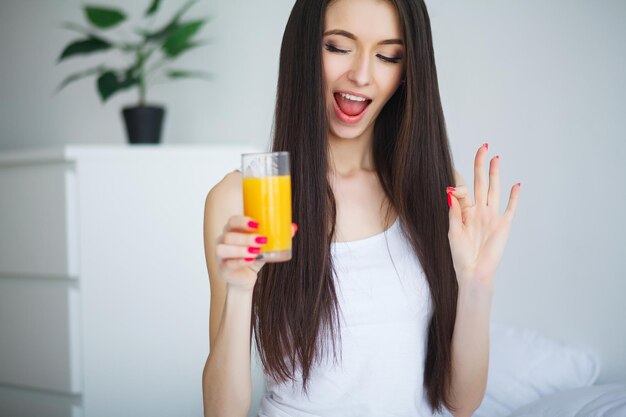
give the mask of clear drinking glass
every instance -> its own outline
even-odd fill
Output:
[[[244,215],[250,217],[259,222],[259,228],[254,232],[268,237],[267,243],[261,247],[261,252],[257,259],[262,259],[266,262],[274,263],[287,261],[292,258],[292,245],[291,230],[292,216],[291,185],[289,152],[277,152],[251,153],[241,154],[242,162]]]

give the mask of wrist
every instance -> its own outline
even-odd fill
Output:
[[[459,288],[463,287],[469,289],[476,291],[481,291],[487,293],[493,293],[494,289],[494,285],[495,281],[492,276],[478,276],[472,272],[466,273],[462,273],[455,270]]]
[[[233,283],[227,283],[227,294],[231,294],[237,297],[252,297],[254,287],[249,288],[232,284]]]
[[[487,305],[491,305],[494,293],[494,285],[493,280],[486,281],[474,279],[464,279],[459,276],[458,283],[458,303],[465,303]]]

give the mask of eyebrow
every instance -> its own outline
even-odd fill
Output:
[[[357,40],[357,37],[353,34],[344,30],[334,29],[336,30],[332,30],[326,31],[323,35],[323,36],[332,35],[338,35],[346,37],[353,40]],[[403,45],[403,41],[400,39],[389,39],[378,42],[378,45],[383,45],[396,44]]]

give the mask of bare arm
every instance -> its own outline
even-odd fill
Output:
[[[485,144],[478,149],[475,160],[475,176],[474,185],[475,203],[473,204],[468,190],[459,174],[455,172],[456,189],[448,190],[450,209],[450,226],[448,234],[454,267],[457,276],[458,288],[457,309],[452,344],[450,400],[455,411],[452,413],[457,417],[471,416],[483,399],[486,390],[489,360],[489,332],[490,314],[494,289],[494,276],[505,246],[514,215],[519,194],[519,183],[512,187],[507,208],[501,216],[499,210],[500,189],[499,184],[499,160],[497,156],[491,159],[488,179],[484,171],[488,145]]]
[[[242,241],[239,248],[232,244],[229,249],[224,245],[218,248],[219,243],[224,241],[225,225],[233,215],[242,215],[241,191],[238,187],[239,178],[234,174],[229,174],[209,192],[205,204],[204,231],[205,253],[211,289],[210,328],[210,351],[203,372],[202,380],[204,412],[204,416],[246,416],[250,407],[252,391],[250,352],[250,329],[252,290],[256,275],[248,269],[246,276],[241,275],[234,277],[240,280],[234,284],[230,283],[224,278],[225,265],[221,264],[218,254],[232,256],[231,267],[238,261],[240,270],[245,257],[256,256],[246,253],[247,246]],[[256,235],[249,235],[250,240]]]
[[[452,414],[456,417],[471,416],[483,399],[486,387],[489,357],[489,322],[493,290],[491,286],[485,286],[472,282],[464,284],[459,283],[459,287],[455,327],[452,340],[452,371],[451,390],[453,402],[459,408]]]
[[[453,401],[457,409],[453,414],[456,417],[470,416],[480,404],[484,396],[487,380],[489,352],[489,324],[493,290],[492,285],[480,285],[475,282],[467,282],[460,280],[458,293],[455,326],[452,341],[452,369],[451,390]],[[465,182],[459,173],[455,170],[455,184],[459,190],[457,197],[462,204],[471,205],[469,194],[462,194],[466,191]]]
[[[487,385],[487,373],[489,365],[489,318],[491,314],[491,302],[493,294],[493,285],[467,281],[460,279],[458,296],[456,306],[456,317],[452,339],[452,379],[450,388],[454,405],[457,409],[453,413],[455,417],[471,416],[474,411],[480,404],[484,396]],[[472,206],[469,195],[466,191],[465,182],[459,173],[455,171],[455,184],[458,190],[455,194],[461,206]]]
[[[224,309],[221,316],[221,322],[213,345],[203,371],[203,391],[205,416],[246,416],[250,407],[252,392],[250,351],[250,323],[252,292],[235,288],[227,288]]]

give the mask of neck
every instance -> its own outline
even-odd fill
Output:
[[[373,125],[365,130],[362,134],[354,138],[344,138],[338,137],[331,132],[329,135],[329,170],[332,175],[343,177],[348,177],[357,174],[362,171],[371,172],[375,171],[372,151],[373,133]]]

